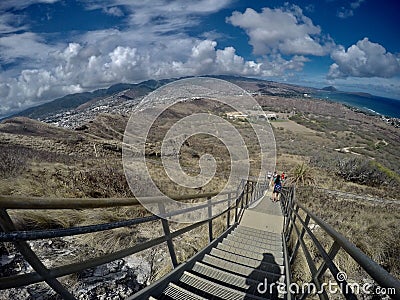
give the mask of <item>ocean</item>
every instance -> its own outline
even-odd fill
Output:
[[[320,91],[311,95],[316,98],[325,99],[345,104],[359,109],[371,113],[391,117],[400,118],[400,100],[393,99],[371,95],[364,95],[366,96],[355,94],[338,92]]]

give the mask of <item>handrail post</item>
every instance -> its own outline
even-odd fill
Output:
[[[293,203],[291,205],[290,214],[288,215],[289,219],[289,221],[288,225],[290,225],[287,234],[288,239],[291,236],[293,229],[294,224],[296,220],[296,212],[300,211],[299,210],[299,206],[297,204],[294,208]],[[294,213],[294,217],[293,215]]]
[[[254,203],[256,190],[256,186],[255,182],[252,182],[252,186],[251,193],[250,203],[249,203],[250,205],[253,201]]]
[[[253,185],[255,185],[254,191],[254,195],[253,200],[254,202],[257,198],[258,200],[258,189],[259,185],[258,187],[259,183],[257,182]]]
[[[241,192],[239,196],[236,198],[235,203],[235,214],[234,219],[235,217],[234,222],[237,223],[238,223],[238,215],[239,203],[241,202],[240,199],[242,198],[243,192]]]
[[[283,250],[284,258],[285,275],[286,288],[286,292],[287,292],[285,300],[292,300],[292,292],[290,291],[290,287],[292,278],[289,260],[288,257],[288,249],[284,233],[282,233]]]
[[[228,202],[227,219],[227,229],[228,229],[230,225],[231,211],[231,193],[228,193],[228,199],[227,204]]]
[[[338,252],[341,248],[339,244],[335,241],[334,241],[328,253],[328,255],[331,260],[333,260]],[[317,279],[320,279],[321,277],[325,272],[328,268],[326,261],[324,261],[320,266],[315,275],[316,280]]]
[[[289,222],[290,222],[290,219],[288,217],[289,206],[287,202],[288,202],[286,195],[282,200],[281,203],[284,220],[283,223],[283,230],[284,234],[286,234]],[[284,235],[285,240],[286,239],[286,235]],[[281,197],[282,199],[283,194],[283,192]]]
[[[249,202],[249,193],[250,187],[249,182],[247,182],[246,187],[246,196],[245,200],[246,198],[245,206],[247,206]],[[243,208],[243,205],[242,206]]]
[[[305,220],[305,225],[302,229],[301,233],[298,236],[297,242],[296,243],[292,254],[290,258],[290,264],[292,264],[297,254],[297,252],[300,246],[301,242],[303,239],[304,235],[306,231],[305,227],[308,226],[310,219],[310,217],[307,213]]]
[[[164,233],[167,239],[167,244],[170,255],[173,268],[177,267],[178,265],[176,254],[175,252],[173,243],[169,226],[168,220],[162,217],[161,217],[161,221]],[[158,205],[160,214],[162,216],[165,215],[165,208],[163,203],[159,201]]]
[[[294,185],[291,192],[290,203],[290,204],[292,207],[295,200],[296,186]]]
[[[252,184],[252,188],[251,195],[252,193],[251,202],[254,202],[256,194],[256,182],[253,181]]]
[[[213,233],[212,216],[212,208],[211,197],[209,197],[207,198],[208,208],[208,214],[209,222],[208,220],[209,237],[209,243],[211,243],[213,239]]]

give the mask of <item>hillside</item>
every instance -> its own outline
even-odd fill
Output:
[[[40,120],[50,123],[55,123],[60,121],[65,116],[69,118],[73,115],[78,113],[83,109],[99,107],[105,104],[113,106],[113,102],[117,102],[131,108],[132,107],[131,100],[139,99],[161,86],[176,80],[176,77],[171,79],[157,80],[149,80],[134,84],[122,83],[116,84],[106,89],[101,89],[90,92],[71,94],[34,107],[29,108],[8,117],[9,118],[18,116],[22,116]],[[221,75],[219,76],[209,76],[229,81],[238,85],[251,93],[292,97],[300,96],[304,93],[310,93],[313,89],[299,86],[237,76],[229,76]],[[79,126],[83,124],[79,123],[74,125],[68,123],[65,127]],[[113,113],[122,113],[119,111],[108,110],[102,112]]]
[[[322,90],[327,91],[331,91],[332,92],[339,91],[333,86],[326,86],[328,87],[323,87]]]
[[[158,81],[154,80],[149,80],[136,84],[132,84],[122,83],[113,85],[106,89],[99,89],[92,92],[77,93],[64,96],[38,106],[32,107],[12,115],[8,117],[11,118],[17,116],[22,116],[42,120],[56,115],[65,113],[68,111],[76,109],[89,102],[94,103],[115,94],[129,90],[126,96],[126,100],[132,99],[146,95],[153,90],[170,81],[168,80]]]

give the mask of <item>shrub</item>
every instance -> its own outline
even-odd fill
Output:
[[[370,164],[371,166],[376,168],[383,174],[387,184],[399,184],[400,182],[400,175],[397,173],[384,166],[378,162],[376,161],[371,161]]]
[[[388,170],[378,163],[365,158],[352,157],[354,158],[341,159],[337,161],[337,166],[336,173],[347,181],[362,184],[373,186],[379,186],[383,184],[387,184],[393,180],[393,176],[389,177],[388,175],[389,173],[385,170]]]
[[[26,153],[27,149],[23,148],[14,148],[2,146],[0,152],[0,178],[5,178],[14,177],[20,174],[25,170],[27,166],[27,162]]]
[[[311,167],[305,163],[303,162],[299,164],[292,169],[290,174],[291,174],[289,181],[291,184],[295,184],[298,186],[310,185],[314,185],[315,183],[315,176],[313,171]]]
[[[71,169],[68,178],[70,178],[68,183],[76,192],[80,192],[89,197],[132,197],[132,193],[127,183],[122,167],[117,165],[111,164],[105,161],[103,168],[94,168],[83,170],[76,172]]]

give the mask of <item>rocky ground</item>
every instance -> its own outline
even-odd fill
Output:
[[[110,263],[86,270],[73,276],[70,276],[61,280],[68,289],[73,292],[74,296],[79,299],[85,300],[98,299],[124,299],[146,286],[150,277],[151,269],[150,265],[147,259],[137,255],[133,255],[126,258],[114,261]],[[40,241],[28,242],[36,254],[43,257],[43,262],[46,266],[50,266],[61,260],[74,260],[76,252],[81,252],[83,248],[76,246],[70,238],[59,238],[46,241]],[[15,249],[11,245],[3,244],[0,247],[0,277],[22,274],[33,271],[31,267]],[[0,299],[4,300],[15,299],[58,299],[56,293],[50,289],[45,283],[39,283],[25,287],[6,290],[0,294]]]

